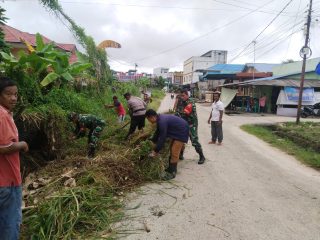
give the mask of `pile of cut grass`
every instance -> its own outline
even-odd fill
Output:
[[[48,184],[37,189],[36,193],[27,195],[24,200],[27,208],[24,213],[22,232],[22,239],[112,239],[115,232],[112,225],[122,218],[122,200],[124,192],[131,190],[145,182],[159,180],[167,160],[168,149],[164,150],[161,156],[154,158],[147,157],[153,147],[153,143],[149,140],[155,128],[148,123],[143,134],[135,133],[130,141],[123,141],[128,129],[121,129],[117,124],[109,125],[101,137],[100,148],[94,161],[85,158],[86,152],[87,139],[83,138],[69,143],[65,159],[51,162],[34,173],[34,180],[41,178],[51,179]],[[67,187],[63,184],[67,181],[66,174],[75,179],[76,187]],[[157,109],[161,99],[153,102],[152,108]],[[160,93],[162,97],[165,95]]]

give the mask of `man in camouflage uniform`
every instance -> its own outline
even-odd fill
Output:
[[[181,113],[182,113],[184,108],[184,104],[182,99],[181,97],[181,93],[179,93],[176,96],[176,97],[174,105],[173,110],[175,113],[175,115],[181,117]],[[181,90],[179,91],[181,92]]]
[[[98,140],[101,133],[106,124],[105,121],[93,115],[87,114],[80,114],[72,112],[68,115],[68,119],[74,123],[76,127],[74,131],[74,135],[73,139],[77,139],[81,137],[85,137],[86,129],[89,129],[88,140],[88,155],[89,159],[94,157],[95,150],[97,146]]]
[[[193,100],[189,98],[188,91],[186,90],[182,90],[178,100],[177,101],[175,105],[175,107],[176,115],[181,117],[187,121],[189,125],[190,133],[189,131],[189,136],[193,146],[194,146],[196,151],[199,155],[199,159],[198,164],[203,164],[205,161],[205,156],[204,158],[202,147],[198,139],[198,120],[196,110],[196,106]],[[183,159],[183,150],[181,156],[180,154],[180,159]]]

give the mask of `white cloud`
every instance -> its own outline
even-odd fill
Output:
[[[255,0],[253,5],[249,0],[236,1],[232,0],[221,0],[225,3],[237,5],[237,7],[219,3],[213,0],[191,0],[187,1],[179,0],[172,1],[153,0],[60,0],[66,13],[85,29],[87,33],[94,37],[96,44],[106,39],[113,39],[122,45],[122,49],[107,49],[110,60],[110,64],[114,69],[123,71],[134,68],[134,63],[137,62],[139,71],[147,71],[152,72],[152,68],[161,66],[176,69],[182,68],[183,61],[194,55],[200,55],[212,49],[221,49],[230,51],[227,59],[231,59],[253,40],[257,35],[285,5],[286,1]],[[32,33],[39,32],[57,42],[72,42],[76,41],[66,26],[52,14],[47,11],[35,0],[17,0],[15,1],[5,1],[3,5],[9,18],[8,24],[18,29]],[[258,62],[280,62],[286,59],[291,58],[299,60],[299,51],[304,41],[299,32],[292,37],[283,38],[280,42],[281,35],[291,33],[291,31],[300,0],[294,0],[285,12],[258,38],[256,54]],[[312,30],[311,45],[314,57],[320,56],[319,35],[319,27]],[[234,60],[234,63],[253,62],[252,45],[245,55]],[[253,9],[270,1],[270,3],[261,10],[269,13],[256,12],[248,15],[249,11],[242,8],[249,8]],[[303,20],[306,3],[302,0],[297,21]],[[220,27],[247,13],[247,16],[225,27]],[[320,7],[316,5],[315,14],[319,15]],[[201,36],[205,36],[194,41],[191,40]]]

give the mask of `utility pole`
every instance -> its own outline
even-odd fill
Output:
[[[300,52],[300,56],[303,57],[302,71],[301,75],[301,79],[299,92],[299,96],[297,113],[296,124],[299,124],[300,122],[301,107],[302,103],[303,91],[305,75],[306,65],[306,59],[311,56],[311,50],[309,46],[308,47],[309,42],[310,28],[311,22],[312,4],[312,0],[310,0],[309,8],[308,13],[306,27],[306,32],[305,43],[303,47],[301,48]]]
[[[256,45],[256,41],[255,40],[251,43],[253,43],[253,49],[254,47],[253,51],[254,49],[253,56],[253,74],[252,72],[253,76],[252,74],[252,80],[256,79],[255,78],[255,54],[256,48],[255,50]]]
[[[135,84],[137,84],[137,69],[136,69],[138,66],[136,62],[135,64],[135,73],[133,74],[135,74],[134,78],[135,80]]]

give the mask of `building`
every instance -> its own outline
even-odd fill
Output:
[[[168,78],[169,68],[161,67],[160,67],[153,69],[154,78],[155,77],[161,77],[165,79],[167,79]]]
[[[183,72],[179,71],[174,71],[176,72],[169,72],[168,74],[168,78],[167,78],[170,83],[171,84],[177,86],[182,86],[183,84]]]
[[[113,75],[118,81],[125,82],[136,81],[143,77],[146,77],[146,74],[144,73],[137,73],[136,70],[130,70],[127,72],[114,72]]]
[[[5,36],[4,40],[11,48],[11,53],[16,57],[18,57],[20,51],[28,51],[26,44],[22,41],[25,41],[31,45],[31,46],[36,47],[36,34],[32,34],[25,32],[23,32],[7,25],[0,25],[0,27],[3,31]],[[53,43],[53,44],[56,48],[66,52],[70,54],[69,62],[72,63],[77,61],[77,57],[76,53],[77,49],[75,44],[71,44],[57,43],[53,41],[42,35],[41,35],[43,40],[45,44]]]
[[[184,61],[183,72],[183,85],[192,84],[196,83],[199,81],[199,77],[202,75],[202,71],[216,64],[223,64],[227,62],[227,51],[221,50],[212,50],[200,56],[194,56]]]
[[[241,96],[243,100],[246,97],[246,102],[249,98],[253,99],[253,102],[258,101],[262,96],[266,96],[266,100],[267,112],[277,113],[278,115],[291,116],[296,116],[297,112],[298,99],[298,95],[301,77],[302,61],[297,61],[297,62],[281,64],[277,65],[272,68],[272,76],[258,79],[253,79],[235,83],[221,85],[221,87],[225,87],[237,89],[242,88],[244,93],[251,93]],[[302,105],[312,105],[320,101],[320,75],[315,71],[317,66],[320,62],[320,58],[316,58],[312,59],[308,59],[306,63],[306,70],[304,86],[304,91]]]

